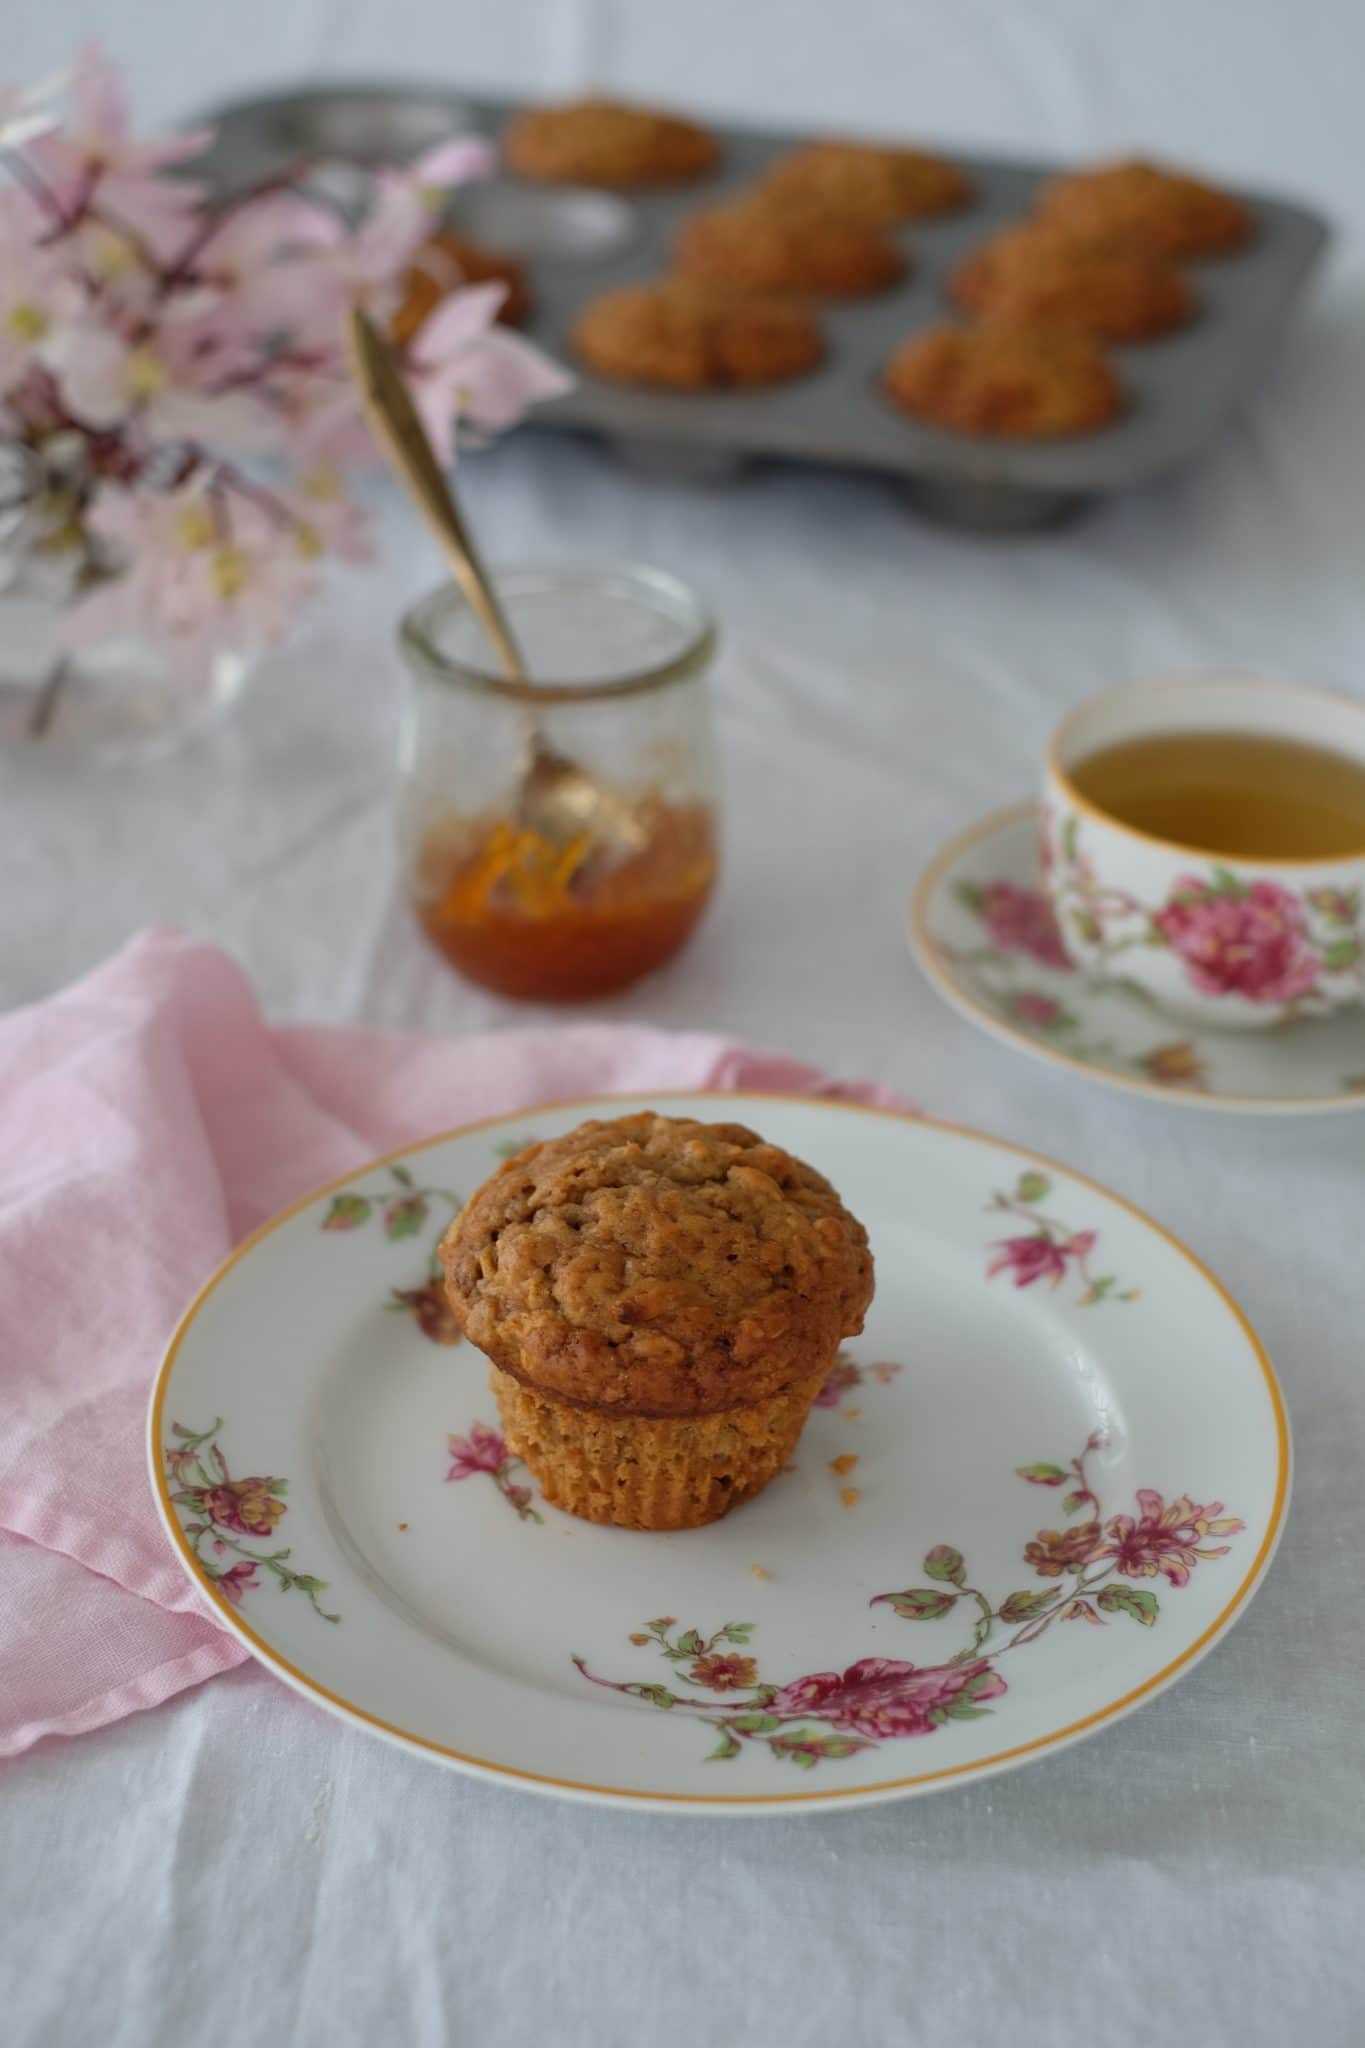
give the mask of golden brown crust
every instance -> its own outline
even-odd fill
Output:
[[[1027,221],[1002,231],[970,252],[949,276],[949,292],[955,303],[981,317],[1010,324],[1074,330],[1100,339],[1134,341],[1167,333],[1187,323],[1193,313],[1194,297],[1179,266],[1161,253],[1115,237],[1088,235],[1045,221]]]
[[[580,315],[571,336],[576,352],[591,369],[613,379],[688,389],[762,385],[804,374],[821,362],[825,348],[816,317],[799,302],[740,292],[690,279],[671,278],[611,291],[592,301]]]
[[[970,433],[1015,439],[1048,438],[1095,429],[1115,417],[1122,407],[1122,390],[1099,345],[1081,334],[987,323],[972,328],[947,323],[911,337],[889,360],[884,371],[884,392],[893,404],[935,425]]]
[[[541,182],[578,184],[626,190],[690,182],[708,174],[719,160],[719,147],[714,137],[694,122],[662,111],[599,97],[525,109],[508,123],[501,137],[501,153],[508,166],[522,177]]]
[[[714,1520],[767,1485],[787,1464],[825,1374],[824,1370],[759,1402],[694,1418],[652,1418],[574,1406],[539,1393],[494,1367],[490,1378],[508,1448],[526,1463],[549,1503],[589,1520],[631,1528],[661,1530],[695,1527]]]
[[[907,259],[881,224],[815,200],[788,201],[758,190],[692,216],[680,229],[675,250],[678,267],[687,275],[757,291],[851,297],[879,292],[898,282],[908,271]]]
[[[827,1368],[843,1338],[858,1331],[872,1293],[872,1263],[865,1231],[818,1172],[743,1127],[645,1114],[586,1123],[563,1138],[531,1147],[501,1167],[466,1204],[439,1249],[451,1304],[466,1334],[501,1370],[534,1389],[572,1404],[650,1417],[693,1417],[762,1400]]]
[[[1235,196],[1197,178],[1141,160],[1130,160],[1073,172],[1050,180],[1043,188],[1038,209],[1044,218],[1083,232],[1119,236],[1177,258],[1221,255],[1242,247],[1252,234],[1252,220],[1247,206]]]
[[[971,181],[955,164],[912,148],[830,139],[799,146],[776,159],[762,179],[761,190],[786,201],[816,201],[884,224],[937,217],[962,208],[972,197]]]

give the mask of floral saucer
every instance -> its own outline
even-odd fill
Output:
[[[1053,1163],[949,1125],[827,1101],[729,1094],[575,1102],[451,1134],[382,1160],[296,1205],[241,1246],[188,1310],[159,1373],[150,1412],[150,1467],[161,1514],[183,1566],[217,1616],[273,1671],[346,1719],[472,1773],[591,1801],[752,1814],[906,1796],[1028,1762],[1116,1720],[1172,1683],[1235,1622],[1268,1567],[1286,1512],[1290,1451],[1283,1402],[1271,1367],[1241,1312],[1191,1254],[1127,1203]],[[587,1525],[545,1504],[498,1434],[483,1358],[458,1340],[435,1282],[434,1246],[461,1198],[529,1137],[558,1135],[588,1115],[651,1107],[744,1120],[825,1170],[870,1230],[879,1282],[865,1332],[834,1365],[789,1467],[760,1497],[709,1528],[661,1536]]]
[[[1190,1027],[1166,1018],[1140,990],[1094,979],[1070,967],[1038,879],[1037,807],[1027,802],[993,814],[945,846],[921,878],[910,911],[910,946],[928,978],[950,1004],[987,1031],[1029,1053],[1118,1088],[1172,1099],[1190,1108],[1268,1114],[1303,1114],[1365,1109],[1365,1008],[1258,1031],[1228,1032]]]

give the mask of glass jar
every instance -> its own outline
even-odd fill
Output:
[[[648,568],[528,567],[498,576],[498,590],[532,684],[516,685],[499,673],[481,626],[454,585],[444,585],[420,601],[402,621],[401,642],[413,683],[401,737],[401,845],[407,886],[419,920],[434,945],[468,978],[507,997],[547,1001],[587,1000],[622,990],[672,958],[689,939],[711,894],[718,866],[714,758],[707,681],[717,641],[713,625],[694,597],[672,577]],[[528,797],[525,780],[532,744],[570,762],[590,779],[582,821],[544,814]]]

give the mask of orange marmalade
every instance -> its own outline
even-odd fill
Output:
[[[622,990],[669,960],[688,940],[712,892],[718,854],[713,815],[708,806],[671,804],[653,796],[635,807],[643,842],[619,860],[582,836],[561,848],[505,819],[475,823],[454,837],[438,827],[425,841],[419,858],[418,915],[429,937],[467,978],[502,995],[529,1000],[578,1002]]]

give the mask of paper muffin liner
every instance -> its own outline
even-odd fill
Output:
[[[495,1367],[489,1376],[509,1449],[526,1463],[549,1503],[588,1520],[642,1530],[673,1530],[700,1526],[720,1518],[733,1506],[759,1492],[788,1462],[828,1368],[755,1403],[692,1417],[648,1417],[569,1404],[533,1390]]]

